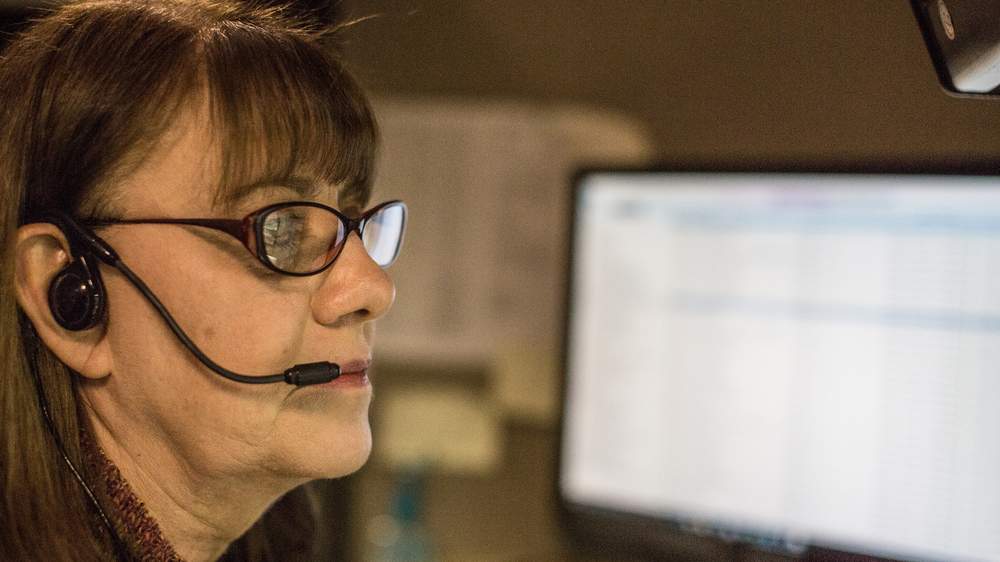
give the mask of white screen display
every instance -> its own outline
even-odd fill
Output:
[[[1000,560],[1000,176],[810,174],[606,173],[584,176],[579,187],[574,231],[566,397],[560,488],[565,499],[576,504],[789,537],[809,544],[914,560]]]

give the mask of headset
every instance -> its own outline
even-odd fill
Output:
[[[340,376],[340,365],[325,361],[295,365],[278,374],[264,375],[240,374],[224,368],[213,361],[191,340],[162,303],[148,287],[119,257],[109,244],[65,213],[58,211],[51,211],[45,215],[45,221],[56,225],[68,238],[73,260],[56,274],[48,289],[49,307],[57,323],[67,330],[78,331],[93,328],[106,317],[106,294],[98,266],[99,261],[119,270],[154,307],[177,338],[197,359],[216,374],[233,381],[248,384],[266,384],[284,382],[298,387],[330,382]]]

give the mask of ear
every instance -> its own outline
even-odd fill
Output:
[[[104,323],[83,331],[73,331],[65,329],[56,322],[49,307],[48,294],[49,285],[58,272],[71,262],[70,246],[65,236],[55,225],[47,223],[32,223],[20,227],[17,232],[15,255],[15,290],[17,302],[33,325],[38,335],[48,348],[65,364],[76,372],[86,377],[95,379],[107,376],[111,371],[111,356]]]

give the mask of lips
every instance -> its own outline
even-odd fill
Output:
[[[341,376],[350,375],[355,375],[364,374],[369,368],[371,363],[371,359],[359,359],[346,362],[339,363]]]
[[[370,383],[367,373],[371,363],[370,359],[365,360],[355,360],[341,363],[341,375],[326,385],[337,387],[357,386],[364,387],[369,385]]]

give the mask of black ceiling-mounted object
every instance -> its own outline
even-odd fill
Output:
[[[942,86],[952,92],[963,94],[990,95],[1000,95],[1000,0],[910,0]]]

